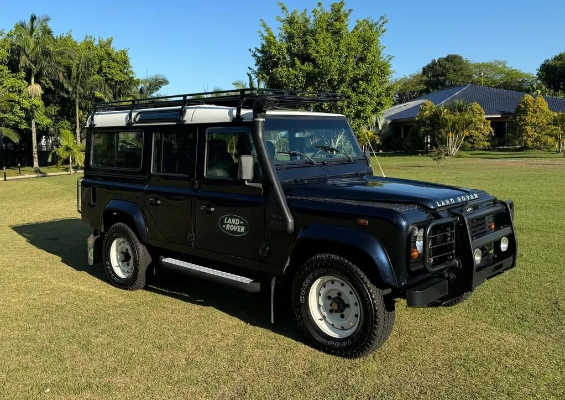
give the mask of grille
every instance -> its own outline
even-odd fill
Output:
[[[471,234],[473,239],[489,231],[489,224],[494,221],[494,215],[488,215],[488,216],[475,219],[469,221],[469,226]]]
[[[455,224],[450,223],[448,224],[443,224],[432,227],[428,236],[428,253],[427,262],[431,267],[454,260],[455,246]]]

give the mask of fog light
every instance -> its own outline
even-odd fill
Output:
[[[475,249],[474,253],[474,257],[475,265],[479,265],[481,263],[482,259],[482,250],[480,249]]]
[[[504,252],[508,249],[509,245],[509,241],[507,237],[503,237],[501,240],[500,244],[500,248],[502,252]]]

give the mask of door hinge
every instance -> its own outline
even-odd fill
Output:
[[[265,246],[267,245],[262,245],[259,249],[259,255],[262,257],[267,257],[269,253],[269,247]]]
[[[189,242],[194,243],[195,241],[195,233],[191,232],[189,234],[188,232],[187,238]]]

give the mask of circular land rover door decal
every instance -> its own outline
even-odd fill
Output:
[[[247,234],[249,230],[249,225],[247,221],[243,218],[239,216],[235,215],[224,215],[218,221],[220,229],[227,234],[234,236],[242,236]]]

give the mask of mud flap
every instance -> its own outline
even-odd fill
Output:
[[[102,262],[102,238],[100,234],[93,233],[88,237],[87,242],[87,251],[88,265],[92,266],[101,262]]]

